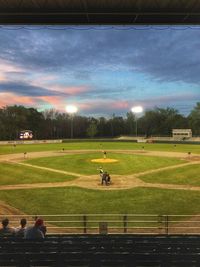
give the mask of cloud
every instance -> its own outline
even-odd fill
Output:
[[[123,69],[142,72],[155,78],[161,81],[180,81],[190,83],[200,83],[200,78],[199,74],[200,68],[200,57],[199,53],[200,37],[199,31],[190,29],[184,31],[168,29],[170,30],[145,30],[141,31],[133,30],[95,30],[83,31],[73,30],[63,31],[43,30],[33,31],[29,30],[5,31],[0,31],[0,59],[11,62],[22,67],[26,66],[29,70],[37,68],[36,70],[52,72],[69,71],[74,74],[75,79],[90,79],[93,73],[100,70],[118,71]]]
[[[14,63],[12,61],[6,60],[1,59],[0,62],[0,72],[6,73],[7,72],[18,72],[18,73],[23,71],[24,69],[22,67],[18,66]]]
[[[32,100],[33,105],[58,107],[62,109],[67,102],[73,102],[82,105],[82,110],[88,114],[108,114],[113,113],[124,114],[132,105],[141,104],[147,107],[152,107],[158,104],[165,106],[178,104],[181,109],[188,99],[191,108],[193,103],[199,99],[198,89],[200,84],[200,55],[199,51],[200,39],[200,31],[189,29],[184,31],[166,30],[90,30],[86,31],[70,30],[57,31],[53,30],[0,30],[0,94],[8,93],[17,97],[28,97],[22,101],[28,105]],[[0,103],[6,103],[5,96]],[[10,104],[10,98],[6,102]]]
[[[0,107],[7,106],[15,104],[16,105],[33,106],[37,103],[36,102],[34,98],[26,96],[19,96],[13,93],[10,93],[0,92]],[[13,101],[14,98],[14,103]]]
[[[74,73],[74,78],[80,80],[90,80],[91,78],[91,72],[84,70],[79,70]]]
[[[17,80],[18,79],[24,75],[24,71],[23,68],[19,67],[14,64],[9,62],[9,61],[4,60],[0,60],[0,82],[3,82],[8,80],[12,80],[14,75],[16,78],[17,76]]]
[[[58,94],[58,92],[44,88],[31,85],[26,83],[21,82],[1,82],[0,85],[0,92],[10,92],[15,93],[21,95],[30,96],[34,97],[35,96],[56,95]],[[64,96],[67,94],[60,92],[60,94],[62,94]]]
[[[157,107],[174,107],[175,109],[177,105],[184,114],[188,113],[190,110],[188,103],[195,103],[200,96],[200,94],[188,93],[180,95],[175,95],[177,94],[171,95],[161,96],[143,99],[133,100],[120,100],[100,99],[91,101],[89,100],[82,102],[78,104],[80,111],[87,115],[92,114],[98,115],[98,116],[102,115],[106,116],[114,113],[117,115],[124,115],[131,110],[133,106],[141,105],[146,110],[151,109]]]
[[[90,92],[90,88],[87,86],[69,86],[55,85],[51,85],[50,88],[53,88],[54,91],[59,92],[65,94],[69,95],[67,96],[72,96],[84,94],[88,92]]]
[[[43,74],[35,72],[34,73],[34,79],[32,79],[32,84],[36,86],[43,86],[41,87],[48,85],[52,85],[50,84],[55,83],[55,81],[59,80],[60,77],[57,75],[55,75],[51,73],[41,73]]]
[[[104,115],[106,116],[113,113],[120,114],[128,112],[130,108],[130,103],[127,101],[115,101],[108,99],[107,100],[103,99],[98,99],[98,100],[79,102],[77,105],[80,112],[84,114],[89,115],[94,114],[92,115],[99,116]]]
[[[41,97],[37,97],[37,101],[38,99],[40,103],[41,101],[46,102],[44,103],[48,104],[54,108],[58,110],[63,110],[65,106],[65,104],[63,100],[63,97],[59,96],[39,96]]]
[[[141,99],[137,102],[141,105],[142,105],[147,108],[152,108],[156,106],[168,106],[168,107],[172,105],[179,105],[182,103],[191,102],[189,101],[196,102],[199,97],[200,97],[200,93],[193,93],[187,92],[189,93],[175,94],[167,95],[154,97],[150,97],[146,99]]]
[[[0,82],[2,82],[6,81],[6,79],[3,73],[0,73]]]

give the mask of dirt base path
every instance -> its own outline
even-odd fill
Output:
[[[18,154],[0,155],[0,162],[6,162],[14,164],[18,164],[26,166],[32,168],[36,168],[64,174],[72,175],[78,178],[71,181],[48,183],[21,184],[9,185],[4,185],[0,186],[0,190],[7,190],[26,189],[60,187],[75,186],[92,189],[105,190],[121,190],[133,188],[138,187],[146,187],[157,188],[170,189],[191,190],[200,191],[200,187],[196,186],[182,185],[169,184],[147,183],[143,181],[139,178],[140,176],[165,170],[178,168],[194,164],[200,164],[200,155],[194,154],[189,157],[187,153],[173,152],[150,151],[136,150],[107,150],[108,154],[110,152],[130,154],[143,154],[146,156],[153,156],[174,157],[183,159],[188,161],[188,162],[166,167],[156,169],[138,173],[130,175],[112,175],[112,184],[109,186],[102,186],[100,179],[98,175],[92,175],[88,176],[77,173],[70,172],[29,164],[23,161],[29,159],[43,157],[48,157],[69,155],[91,153],[100,153],[99,150],[71,150],[67,151],[52,151],[32,152],[28,153],[26,159],[23,153]]]
[[[2,216],[9,215],[7,216],[12,215],[20,215],[20,217],[25,214],[18,209],[13,207],[2,201],[0,201],[0,219]]]
[[[88,153],[95,153],[102,154],[102,152],[98,150],[70,150],[66,151],[49,151],[33,152],[29,152],[26,154],[26,158],[24,158],[24,154],[22,153],[12,154],[0,155],[0,162],[5,161],[18,161],[20,162],[24,160],[29,159],[44,157],[64,156],[65,155],[83,154]],[[192,160],[195,158],[195,160],[200,160],[200,155],[198,154],[193,154],[189,156],[188,157],[188,153],[176,152],[157,151],[153,151],[133,150],[107,150],[109,156],[109,152],[112,153],[133,154],[139,155],[154,156],[169,157],[185,159]]]
[[[24,158],[24,153],[10,154],[0,155],[0,162],[11,161],[16,161],[20,162],[29,159],[39,158],[44,157],[53,157],[58,156],[71,155],[78,154],[93,153],[91,152],[97,153],[97,151],[89,150],[71,150],[67,151],[48,151],[32,152],[28,152]]]
[[[172,166],[165,167],[147,171],[138,173],[133,175],[112,175],[112,179],[113,183],[109,186],[102,186],[100,179],[97,175],[92,175],[88,176],[70,172],[39,166],[25,163],[21,162],[16,162],[12,161],[13,164],[17,164],[27,166],[27,167],[41,169],[50,171],[69,175],[73,175],[77,177],[77,179],[70,181],[63,182],[45,183],[23,184],[8,185],[4,185],[0,186],[0,190],[8,190],[25,189],[44,188],[59,187],[76,186],[90,189],[105,190],[121,190],[133,188],[138,187],[149,187],[153,188],[174,189],[187,190],[200,191],[200,187],[196,186],[182,185],[169,184],[147,183],[138,178],[146,174],[158,172],[164,170],[173,169],[191,165],[199,164],[199,162],[197,161],[179,164]]]

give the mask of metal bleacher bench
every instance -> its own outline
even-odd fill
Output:
[[[0,266],[18,266],[22,267],[35,266],[70,266],[107,267],[111,266],[120,267],[126,266],[137,267],[149,266],[160,267],[200,267],[200,236],[194,235],[192,236],[176,235],[93,235],[64,235],[60,236],[48,236],[43,240],[28,240],[12,238],[0,238]]]

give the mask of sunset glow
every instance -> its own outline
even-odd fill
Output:
[[[82,31],[77,28],[59,31],[52,29],[20,29],[14,26],[10,29],[0,29],[0,107],[8,105],[22,105],[36,108],[41,111],[47,109],[54,109],[61,112],[66,112],[65,107],[74,103],[80,108],[82,115],[93,116],[112,116],[112,114],[123,116],[133,107],[142,106],[147,110],[156,107],[171,107],[177,109],[181,114],[188,115],[195,104],[200,98],[200,92],[199,88],[200,82],[200,58],[199,49],[200,41],[199,30],[190,29],[184,30],[173,30],[169,29],[161,30],[140,29],[130,30],[100,29],[89,29]]]

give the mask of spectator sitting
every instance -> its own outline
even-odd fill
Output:
[[[35,225],[26,229],[25,232],[25,239],[42,239],[44,238],[44,234],[42,230],[41,229],[42,226],[44,226],[43,220],[42,219],[38,219],[35,221]]]
[[[17,230],[15,230],[16,234],[15,232],[16,237],[24,237],[25,229],[26,231],[26,226],[27,222],[25,218],[23,218],[22,220],[21,218],[20,224],[21,226],[15,229]]]
[[[45,225],[44,226],[44,222],[41,218],[40,221],[41,219],[41,226],[38,228],[43,232],[44,236],[46,235],[47,229]],[[35,219],[36,222],[39,218],[38,217],[38,216],[35,216],[34,220]]]
[[[42,219],[38,219],[41,220],[41,224],[39,228],[40,230],[40,232],[41,230],[44,235],[45,237],[47,230],[47,229],[45,225],[44,224],[43,220]]]
[[[6,218],[2,220],[2,228],[0,230],[0,237],[3,237],[14,236],[15,232],[14,228],[12,228],[8,226],[9,224],[9,220]]]

